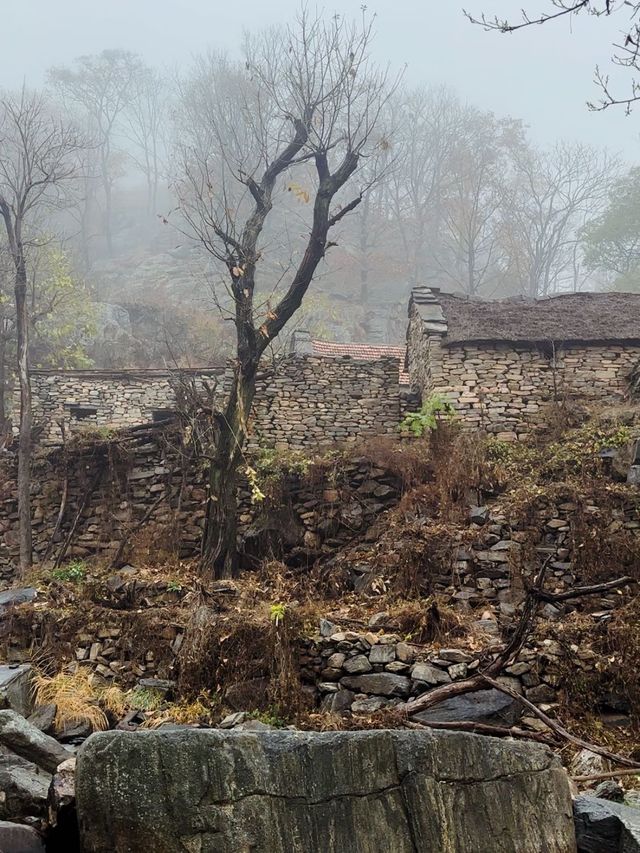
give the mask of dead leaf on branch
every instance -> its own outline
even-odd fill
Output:
[[[305,203],[309,203],[310,199],[310,193],[306,190],[300,185],[296,183],[291,183],[288,187],[288,192],[292,192],[295,196],[299,202]]]

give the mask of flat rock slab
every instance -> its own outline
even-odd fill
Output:
[[[21,604],[33,601],[37,596],[37,589],[28,587],[26,588],[15,588],[0,592],[0,616],[4,608]]]
[[[576,798],[574,805],[574,815],[579,853],[640,853],[640,810],[606,800],[585,795]]]
[[[67,750],[55,739],[45,734],[26,720],[22,716],[11,710],[0,710],[0,745],[19,756],[52,773],[56,770],[57,766],[67,759],[72,757],[72,753]]]
[[[79,749],[75,793],[84,853],[185,853],[445,853],[576,853],[568,778],[555,757],[545,747],[451,732],[385,731],[315,733],[305,732],[245,732],[210,730],[108,732],[95,734]]]
[[[453,697],[429,709],[415,714],[414,719],[421,722],[430,722],[437,721],[446,722],[469,721],[505,726],[512,726],[519,720],[523,712],[523,706],[515,699],[495,689],[491,688]]]

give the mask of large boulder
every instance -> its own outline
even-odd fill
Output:
[[[124,853],[130,851],[224,853],[414,853],[418,851],[457,853],[576,853],[568,777],[553,754],[541,745],[515,743],[452,732],[387,731],[314,733],[293,731],[245,732],[210,730],[111,732],[95,734],[79,749],[75,794],[84,853]]]
[[[579,853],[640,853],[640,810],[595,797],[585,795],[576,798],[574,805],[574,815],[578,848]]]
[[[36,831],[30,827],[4,821],[0,821],[0,853],[44,853],[44,846],[42,840]]]

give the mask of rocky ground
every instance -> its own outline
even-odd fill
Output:
[[[265,563],[238,580],[213,582],[198,576],[195,564],[164,558],[160,565],[136,560],[116,571],[103,564],[76,561],[55,569],[44,567],[0,595],[0,629],[5,663],[0,670],[0,774],[3,778],[0,818],[13,823],[0,832],[30,832],[36,849],[41,831],[49,838],[49,849],[73,850],[72,766],[75,750],[93,731],[113,728],[130,732],[172,725],[240,730],[447,727],[545,741],[556,751],[573,776],[581,850],[639,850],[640,752],[636,664],[639,651],[637,580],[640,576],[640,492],[627,478],[630,449],[638,434],[636,411],[628,410],[516,446],[450,433],[413,448],[417,465],[407,465],[407,450],[391,449],[380,468],[393,469],[394,454],[402,453],[403,494],[356,535],[319,550],[315,565],[301,567],[297,550]],[[495,672],[491,669],[521,629],[527,608],[532,611],[512,657]],[[489,670],[494,680],[465,693],[465,685]],[[638,846],[621,847],[623,836]],[[541,593],[531,607],[532,588]]]

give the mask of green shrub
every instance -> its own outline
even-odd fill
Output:
[[[86,579],[87,571],[87,567],[84,561],[76,560],[69,563],[65,566],[56,568],[51,571],[51,579],[61,582],[66,582],[81,583]]]
[[[440,422],[451,420],[455,414],[455,409],[449,401],[434,393],[424,402],[418,412],[408,413],[401,422],[399,428],[402,433],[420,437],[435,430]]]

